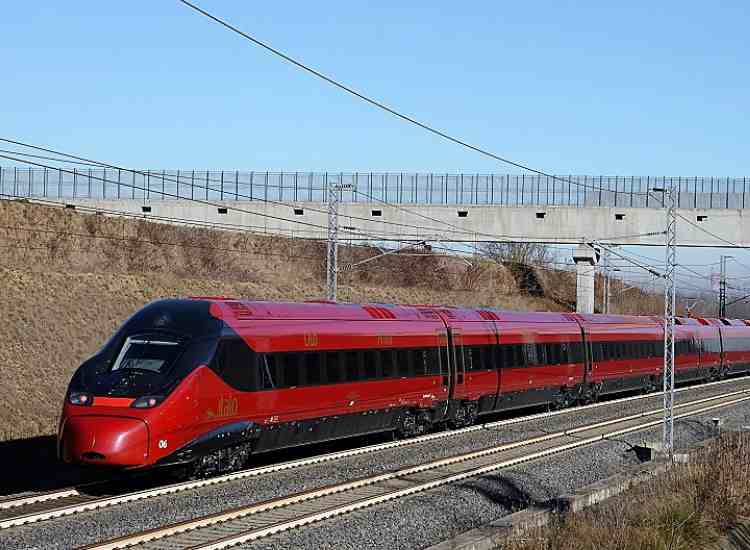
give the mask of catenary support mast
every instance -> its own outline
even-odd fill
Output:
[[[669,187],[663,189],[667,216],[665,257],[664,290],[665,309],[664,322],[664,368],[663,379],[664,401],[663,447],[670,461],[674,461],[674,420],[673,416],[674,394],[674,342],[675,308],[676,299],[675,292],[676,246],[676,216],[674,184],[670,181]]]

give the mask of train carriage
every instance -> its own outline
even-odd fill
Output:
[[[663,367],[663,325],[658,317],[503,312],[498,310],[409,305],[253,302],[217,297],[154,301],[132,316],[98,352],[75,372],[67,391],[58,432],[58,454],[66,462],[136,468],[179,465],[196,476],[240,468],[254,453],[380,431],[408,438],[442,426],[453,428],[470,425],[482,414],[537,405],[557,408],[595,400],[601,395],[630,390],[657,390]],[[750,325],[739,320],[678,319],[675,335],[677,381],[721,378],[726,372],[744,372],[750,368]]]
[[[657,384],[662,368],[663,346],[663,329],[658,318],[617,315],[580,315],[579,317],[590,352],[590,367],[587,383],[593,398],[603,395],[625,391],[640,389],[653,390],[657,388]]]

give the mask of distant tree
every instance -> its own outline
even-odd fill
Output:
[[[553,255],[549,247],[536,243],[506,242],[491,242],[483,245],[483,251],[486,256],[501,264],[518,264],[532,266],[549,266],[553,261]]]

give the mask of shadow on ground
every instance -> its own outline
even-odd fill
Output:
[[[41,436],[37,437],[0,442],[0,462],[2,466],[0,470],[0,495],[6,495],[28,491],[43,491],[61,488],[106,478],[106,472],[99,470],[84,469],[64,464],[58,461],[56,455],[56,436]]]

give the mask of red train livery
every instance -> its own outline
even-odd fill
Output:
[[[239,469],[253,453],[369,433],[391,432],[400,437],[415,436],[439,426],[458,427],[470,425],[482,414],[537,405],[560,407],[595,401],[602,395],[630,390],[655,390],[660,387],[663,358],[663,327],[658,317],[503,312],[497,310],[415,306],[253,302],[222,298],[197,298],[153,302],[132,316],[95,356],[83,363],[70,382],[59,427],[58,452],[66,462],[138,468],[181,464],[194,476]],[[676,380],[715,379],[750,368],[750,325],[743,321],[719,319],[679,319],[676,331]]]

